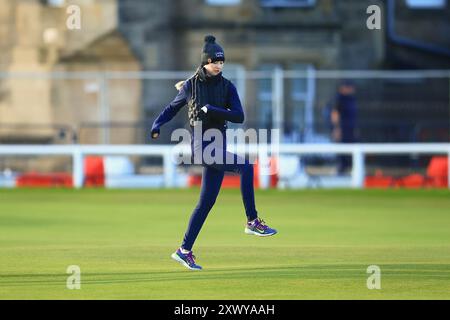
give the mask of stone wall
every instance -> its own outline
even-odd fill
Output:
[[[0,131],[0,141],[7,142],[33,141],[43,143],[57,143],[57,130],[50,128],[54,125],[79,127],[83,122],[98,122],[102,120],[99,110],[99,92],[93,92],[92,80],[67,80],[45,76],[46,73],[54,71],[139,71],[142,67],[121,34],[117,33],[117,0],[75,0],[60,6],[51,6],[40,0],[4,0],[0,12],[0,47],[2,51],[0,62],[0,72],[28,73],[19,77],[0,78],[0,122],[3,126]],[[139,80],[132,80],[119,85],[117,81],[110,83],[107,100],[111,104],[110,121],[121,120],[135,122],[141,118],[141,84]],[[65,9],[72,4],[80,6],[81,16],[81,29],[70,30],[66,25],[68,14]],[[135,143],[135,134],[127,133],[111,139],[126,143]],[[102,142],[100,133],[95,140],[91,134],[87,142],[97,143]]]

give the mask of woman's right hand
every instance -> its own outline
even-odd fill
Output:
[[[152,139],[155,139],[159,137],[160,131],[159,129],[152,129],[151,134]]]

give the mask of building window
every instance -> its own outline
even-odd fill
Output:
[[[260,0],[261,6],[266,7],[310,7],[315,5],[316,1],[317,0]]]
[[[240,4],[241,1],[239,0],[206,0],[206,4],[213,6],[231,6]]]
[[[447,1],[445,0],[406,0],[406,3],[409,8],[416,9],[444,9],[446,6]]]

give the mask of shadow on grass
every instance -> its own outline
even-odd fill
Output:
[[[247,267],[213,268],[200,271],[191,271],[179,266],[180,270],[163,270],[144,272],[117,272],[95,273],[81,273],[81,279],[82,285],[97,284],[105,284],[147,282],[188,281],[223,280],[255,279],[262,280],[278,279],[327,280],[335,279],[340,281],[350,279],[367,278],[368,274],[366,272],[368,265],[362,264],[325,264],[323,265],[291,265],[287,266]],[[450,279],[450,264],[379,264],[382,276],[390,278],[440,280]],[[0,287],[19,286],[66,285],[68,274],[51,273],[45,274],[29,274],[0,274]]]

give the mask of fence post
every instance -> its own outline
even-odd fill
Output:
[[[246,100],[246,79],[247,77],[245,68],[243,66],[239,66],[237,69],[236,74],[236,79],[237,89],[244,108],[245,109],[247,105]]]
[[[364,155],[362,150],[361,147],[359,147],[355,146],[352,152],[352,164],[353,162],[352,169],[352,187],[355,188],[363,188],[364,186],[365,171],[364,164]]]
[[[268,150],[267,143],[260,143],[258,147],[258,162],[259,182],[259,186],[261,189],[265,189],[269,188],[270,184],[270,159],[268,155]]]
[[[163,160],[164,172],[164,184],[166,188],[170,188],[174,187],[175,174],[176,170],[176,165],[173,160],[172,146],[167,146],[165,151],[164,154]]]
[[[83,187],[84,165],[84,156],[80,147],[78,146],[74,146],[73,153],[73,182],[74,188],[79,189]]]
[[[283,139],[284,135],[284,127],[283,129],[284,121],[284,92],[283,85],[284,75],[283,71],[280,67],[276,67],[273,72],[272,83],[272,103],[273,125],[274,127],[280,130],[280,139],[279,143],[281,143]]]

